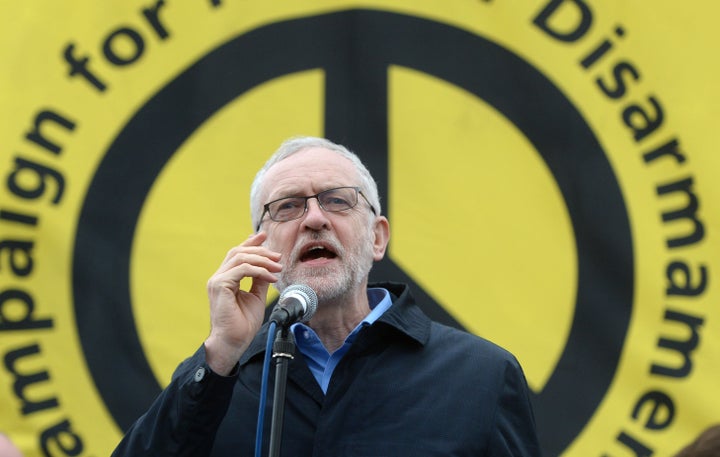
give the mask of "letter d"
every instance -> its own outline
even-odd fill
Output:
[[[570,43],[582,38],[589,29],[591,25],[593,17],[590,9],[584,1],[580,0],[551,0],[539,14],[534,18],[533,23],[550,36],[558,40]],[[562,27],[558,27],[558,21],[555,21],[555,26],[549,22],[560,10],[564,10],[566,17],[563,22]],[[568,8],[574,7],[576,20],[568,21],[568,16],[574,12],[561,7],[568,4]]]

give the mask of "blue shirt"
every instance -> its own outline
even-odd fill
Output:
[[[347,352],[361,329],[374,323],[392,304],[389,292],[382,288],[371,288],[367,290],[369,304],[371,311],[352,331],[346,338],[343,345],[331,354],[327,350],[313,329],[302,323],[298,323],[291,326],[291,330],[295,337],[297,347],[306,358],[308,366],[324,393],[327,393],[327,389],[334,370],[342,358]]]

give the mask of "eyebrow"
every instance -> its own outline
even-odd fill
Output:
[[[305,197],[309,195],[314,195],[328,190],[345,187],[360,187],[356,185],[340,184],[332,184],[320,187],[321,190],[316,192],[310,191],[311,193],[301,191],[287,192],[277,193],[274,197],[272,196],[274,192],[272,192],[268,195],[266,203],[269,202],[284,198],[299,197]]]

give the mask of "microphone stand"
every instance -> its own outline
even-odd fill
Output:
[[[273,356],[276,366],[276,373],[274,386],[273,405],[269,450],[269,457],[278,457],[279,455],[282,436],[281,437],[283,423],[288,366],[289,360],[294,359],[295,347],[295,343],[293,335],[289,330],[288,326],[280,326],[273,344]]]

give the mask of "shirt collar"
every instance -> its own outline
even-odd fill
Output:
[[[371,325],[391,307],[392,301],[389,293],[386,289],[380,288],[367,288],[368,303],[371,310],[365,317],[350,333],[345,340],[346,343],[352,343],[359,332],[362,328]],[[296,338],[296,342],[300,348],[303,340],[298,338],[300,332],[308,331],[313,332],[310,327],[303,323],[295,323],[290,328]]]
[[[382,323],[395,329],[398,333],[415,341],[421,345],[425,345],[429,339],[431,321],[416,304],[407,284],[388,282],[371,284],[369,290],[378,289],[384,289],[388,294],[376,304],[372,311],[363,321],[368,320],[378,307],[386,300],[391,302],[388,309],[382,312],[378,309],[378,314],[369,325]],[[259,354],[264,353],[267,337],[268,325],[266,322],[241,358],[239,365],[243,365]]]

